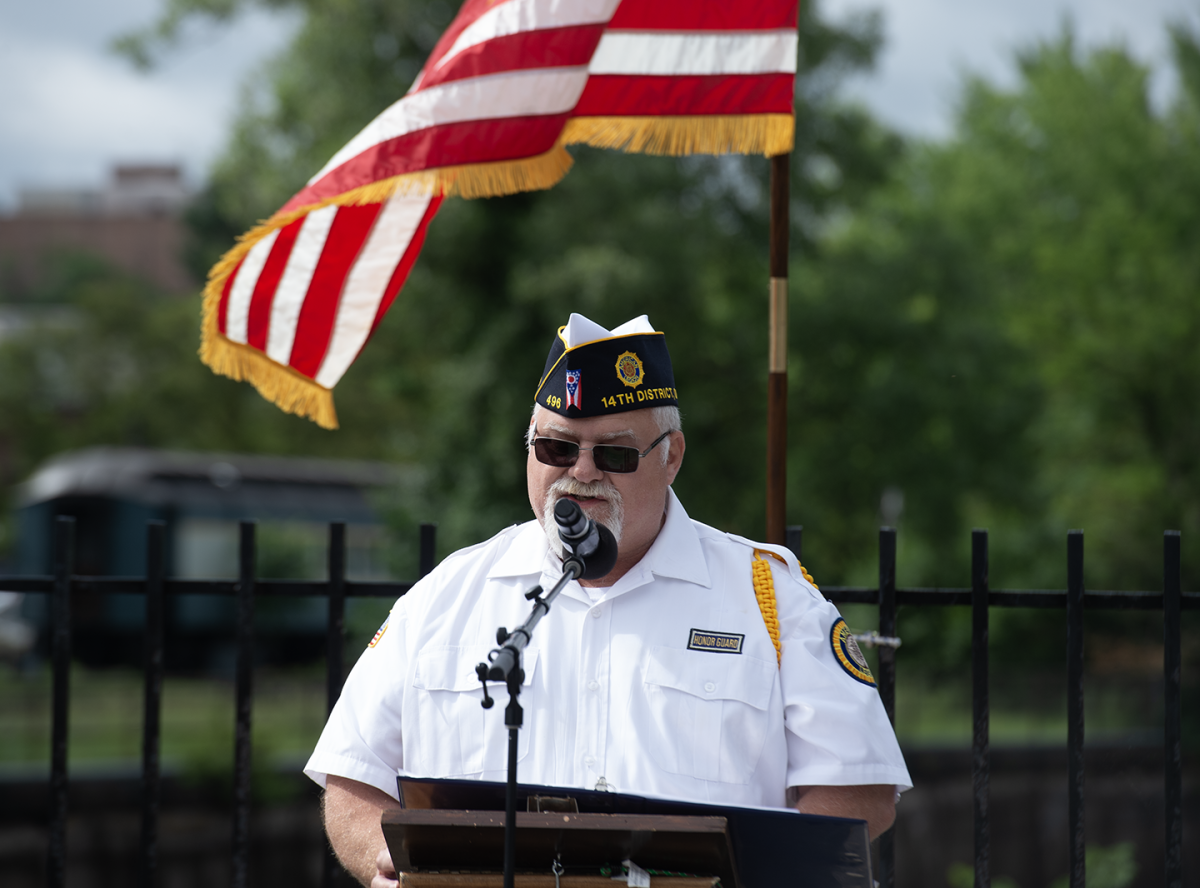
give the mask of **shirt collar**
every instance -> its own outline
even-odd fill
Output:
[[[546,559],[551,556],[543,529],[539,522],[532,520],[515,528],[515,537],[488,572],[487,578],[497,578],[527,576],[536,576],[542,573]]]
[[[638,564],[618,582],[617,587],[626,587],[629,577],[640,577],[628,585],[639,585],[649,581],[650,575],[673,578],[708,587],[711,583],[704,553],[695,527],[673,490],[668,488],[666,520],[654,542]],[[535,520],[518,526],[515,538],[488,572],[488,578],[531,576],[561,571],[561,566],[549,549],[542,526]]]
[[[665,522],[651,547],[635,569],[643,568],[657,576],[674,578],[708,587],[711,583],[704,552],[695,526],[672,489],[668,489],[668,497]]]

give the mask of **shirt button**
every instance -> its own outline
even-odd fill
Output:
[[[715,691],[716,687],[715,683],[711,682],[707,682],[704,686],[705,692],[711,693]]]
[[[598,690],[599,686],[599,682],[595,680],[588,681],[587,687],[589,690],[594,691]]]
[[[591,612],[591,617],[594,619],[600,619],[602,615],[600,608],[594,608]]]
[[[592,755],[588,755],[584,757],[584,762],[589,768],[595,764],[595,759]]]

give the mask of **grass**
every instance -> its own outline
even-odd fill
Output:
[[[142,673],[128,669],[92,670],[76,666],[72,671],[69,719],[69,760],[72,771],[138,767],[141,758],[143,697]],[[161,739],[164,769],[203,780],[228,774],[232,766],[235,691],[231,680],[169,677],[164,682]],[[326,719],[324,669],[319,665],[285,670],[256,670],[252,720],[253,762],[259,771],[300,766],[311,752]],[[951,677],[934,679],[900,663],[897,691],[897,734],[906,746],[968,748],[971,741],[970,668]],[[1006,673],[994,669],[991,693],[990,738],[995,745],[1060,745],[1066,742],[1065,674]],[[48,667],[27,675],[0,666],[0,767],[9,772],[44,772],[49,768],[51,725],[51,679]],[[1085,700],[1088,742],[1161,742],[1161,679],[1133,676],[1088,676]]]
[[[1087,743],[1161,744],[1163,734],[1164,710],[1161,650],[1156,661],[1108,656],[1089,661],[1085,678],[1084,704]],[[913,644],[902,648],[897,659],[896,730],[903,746],[969,748],[972,740],[971,672],[968,637],[967,658],[954,669],[913,661],[920,655]],[[1065,660],[1057,669],[1007,662],[993,651],[989,668],[989,737],[993,746],[1050,745],[1065,746],[1067,738],[1067,705]],[[840,608],[852,628],[860,633],[876,627],[878,608],[866,605],[848,605]],[[878,676],[878,649],[864,649],[873,673]],[[1109,655],[1112,647],[1097,637],[1091,643]],[[900,625],[900,636],[905,638],[905,625]]]
[[[72,669],[69,717],[69,760],[72,768],[98,769],[139,763],[142,751],[143,683],[141,673],[130,670],[90,670],[77,666]],[[164,768],[198,776],[229,770],[232,762],[235,690],[231,680],[168,677],[164,683],[162,702],[161,752]],[[314,668],[286,671],[260,670],[256,672],[252,718],[252,743],[256,765],[275,766],[301,762],[310,753],[326,719],[324,672]],[[0,672],[0,765],[7,770],[40,770],[49,768],[51,728],[51,680],[48,668],[31,675],[20,675],[11,670]]]

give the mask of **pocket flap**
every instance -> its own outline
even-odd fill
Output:
[[[650,651],[644,675],[647,683],[675,689],[703,699],[740,701],[760,710],[767,710],[777,669],[776,664],[743,655],[715,654],[655,646]]]
[[[492,648],[456,646],[430,646],[418,652],[413,684],[415,688],[426,690],[442,690],[462,692],[480,690],[482,686],[476,672],[476,666],[482,662],[487,662],[487,655]],[[522,665],[525,673],[522,686],[531,685],[538,658],[538,648],[530,646],[522,652]],[[489,688],[497,684],[489,681]]]

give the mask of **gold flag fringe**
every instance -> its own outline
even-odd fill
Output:
[[[332,430],[339,428],[331,390],[285,366],[278,363],[256,349],[230,340],[220,333],[217,327],[216,309],[219,304],[220,290],[215,301],[211,299],[211,291],[206,289],[203,311],[200,359],[217,374],[251,383],[264,398],[284,411],[310,419],[323,428]]]
[[[319,208],[330,205],[351,206],[381,203],[395,194],[437,194],[467,198],[489,197],[549,188],[562,179],[573,164],[571,156],[560,143],[544,154],[519,160],[441,168],[398,176],[363,186],[286,213],[277,214],[244,233],[210,270],[204,292],[200,357],[215,373],[253,384],[263,397],[285,411],[306,417],[326,429],[338,428],[331,390],[273,360],[252,347],[230,341],[217,329],[217,317],[222,293],[230,275],[253,246],[274,231]]]
[[[230,275],[248,252],[264,237],[315,210],[331,205],[352,206],[381,203],[395,194],[433,194],[471,199],[548,189],[564,178],[574,162],[564,146],[575,143],[655,155],[721,154],[726,153],[777,155],[793,150],[795,121],[792,114],[758,114],[663,117],[590,117],[570,119],[555,146],[543,154],[524,159],[448,167],[401,175],[362,186],[267,219],[240,236],[237,243],[211,268],[204,292],[200,357],[215,373],[252,384],[264,398],[285,411],[309,418],[325,429],[339,428],[331,390],[273,360],[256,349],[227,339],[216,326],[222,292]]]
[[[677,156],[693,154],[760,154],[768,157],[789,152],[793,149],[795,122],[792,114],[753,114],[749,115],[708,115],[665,117],[616,116],[612,117],[579,117],[568,121],[561,140],[565,144],[583,144],[635,153]]]

